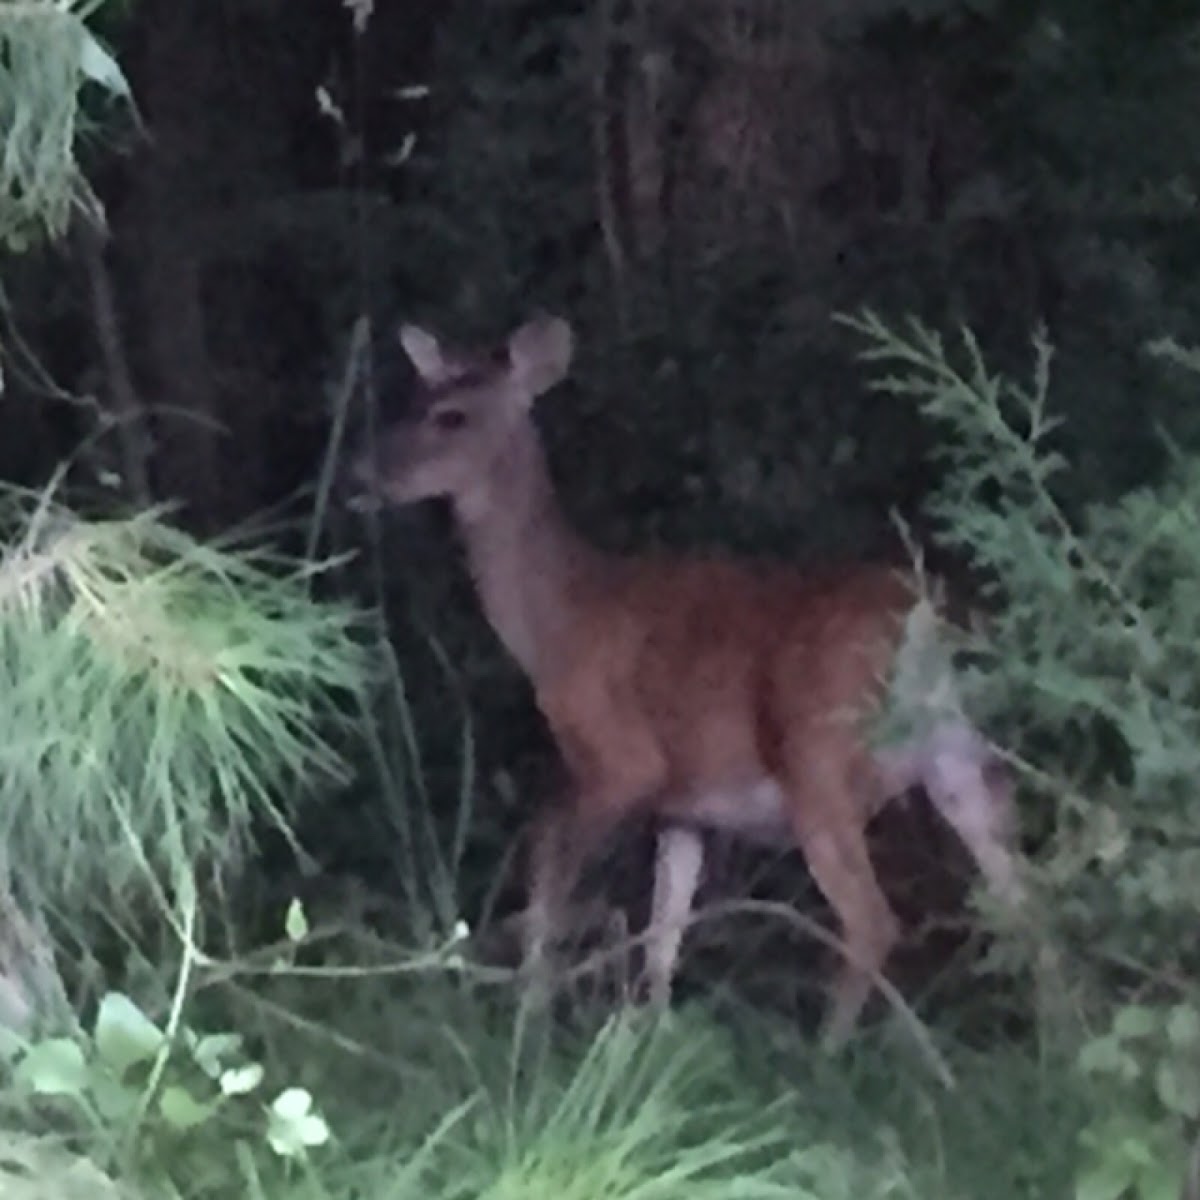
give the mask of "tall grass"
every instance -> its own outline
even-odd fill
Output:
[[[981,1053],[956,1044],[946,1046],[960,1087],[952,1094],[919,1069],[899,1041],[828,1059],[791,1023],[727,1007],[719,1017],[704,1003],[683,1006],[664,1019],[626,1013],[576,1027],[530,1025],[502,996],[432,977],[383,993],[380,981],[366,983],[352,995],[308,995],[307,1003],[325,1012],[319,1023],[327,1035],[346,1035],[367,1048],[348,1057],[320,1034],[301,1040],[281,1035],[274,1043],[276,1070],[284,1075],[303,1059],[325,1083],[324,1100],[340,1140],[316,1161],[325,1196],[504,1199],[549,1196],[578,1198],[798,1197],[802,1200],[990,1200],[1070,1194],[1085,1103],[1080,1080],[1015,1044],[1007,1054]]]
[[[80,94],[87,83],[99,88],[111,98],[131,101],[130,89],[118,65],[84,23],[103,4],[103,0],[24,0],[0,6],[0,244],[19,251],[43,235],[54,239],[65,232],[76,202],[96,203],[73,153],[81,120]]]
[[[320,568],[281,562],[248,547],[198,544],[152,512],[124,519],[86,521],[57,505],[51,495],[0,492],[0,687],[0,834],[7,887],[33,909],[49,904],[66,928],[89,922],[136,895],[169,894],[179,874],[227,866],[246,853],[254,823],[265,822],[287,834],[297,800],[349,772],[334,745],[354,697],[367,693],[369,661],[353,608],[312,598],[312,581]]]

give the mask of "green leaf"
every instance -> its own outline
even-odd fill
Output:
[[[257,1088],[261,1083],[264,1076],[264,1069],[259,1063],[252,1063],[241,1067],[224,1071],[220,1077],[220,1087],[223,1094],[227,1096],[247,1094]]]
[[[1171,1113],[1194,1119],[1200,1116],[1200,1063],[1187,1059],[1174,1061],[1164,1061],[1160,1063],[1155,1076],[1156,1092],[1160,1101]]]
[[[216,1106],[210,1103],[206,1104],[197,1100],[185,1089],[175,1084],[165,1087],[159,1101],[159,1111],[168,1125],[177,1130],[184,1131],[195,1127],[203,1123],[215,1112]]]
[[[1188,1171],[1187,1155],[1180,1140],[1168,1137],[1161,1140],[1157,1155],[1138,1172],[1138,1200],[1178,1200],[1181,1184]]]
[[[1137,1175],[1136,1186],[1138,1200],[1179,1200],[1181,1183],[1186,1171],[1186,1163],[1181,1156],[1168,1154],[1160,1157],[1140,1170]]]
[[[1125,1055],[1118,1040],[1114,1036],[1106,1035],[1092,1040],[1084,1045],[1078,1055],[1078,1067],[1084,1074],[1107,1074],[1119,1072]]]
[[[1181,1004],[1172,1007],[1167,1020],[1167,1035],[1172,1045],[1178,1048],[1190,1049],[1200,1045],[1200,1012],[1193,1005]]]
[[[309,925],[302,904],[298,898],[293,898],[289,905],[285,919],[285,929],[287,937],[294,943],[302,941],[307,935],[309,931]]]
[[[88,79],[98,84],[114,95],[127,98],[131,95],[128,83],[115,59],[105,50],[91,33],[84,28],[81,42],[78,66],[82,74]]]
[[[13,1075],[17,1083],[40,1095],[70,1095],[81,1096],[86,1093],[89,1080],[89,1073],[82,1049],[76,1042],[66,1038],[54,1038],[38,1043],[32,1047],[18,1065]]]
[[[1075,1200],[1118,1200],[1134,1184],[1134,1174],[1131,1164],[1120,1158],[1106,1157],[1088,1168],[1076,1181]]]
[[[1113,1032],[1119,1039],[1134,1039],[1148,1036],[1161,1027],[1161,1014],[1153,1009],[1142,1005],[1128,1005],[1119,1010],[1113,1023]]]
[[[1157,1152],[1155,1130],[1148,1123],[1142,1126],[1139,1122],[1139,1127],[1131,1130],[1117,1144],[1122,1160],[1139,1170],[1151,1165],[1155,1160]]]
[[[127,1084],[105,1071],[93,1072],[90,1082],[90,1094],[96,1110],[104,1120],[118,1124],[122,1123],[129,1119],[137,1109],[140,1099],[140,1093],[138,1089]]]
[[[206,1035],[198,1040],[193,1049],[193,1058],[202,1071],[210,1078],[217,1079],[224,1069],[223,1059],[241,1052],[244,1040],[242,1035],[234,1033]]]
[[[102,999],[97,1016],[94,1037],[97,1051],[103,1061],[120,1077],[133,1065],[150,1061],[156,1056],[163,1044],[164,1035],[127,996],[119,993],[109,993]]]

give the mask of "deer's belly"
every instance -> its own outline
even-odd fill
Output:
[[[670,799],[664,807],[664,814],[681,822],[732,833],[752,841],[770,844],[787,843],[791,837],[791,827],[787,817],[783,791],[775,780],[764,777],[740,783],[701,789]]]

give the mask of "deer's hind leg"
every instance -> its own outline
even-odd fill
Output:
[[[1017,819],[1011,782],[1005,766],[997,760],[983,736],[964,720],[945,724],[935,731],[919,757],[920,777],[933,804],[957,834],[974,859],[992,893],[1012,911],[1024,903],[1024,890],[1020,874],[1020,857],[1017,847]]]
[[[789,793],[793,829],[813,877],[840,922],[843,941],[843,960],[834,974],[821,1040],[829,1050],[838,1049],[850,1035],[900,934],[900,925],[879,883],[867,846],[864,805],[855,782],[854,755],[835,753],[832,748],[817,761],[809,755],[790,772]]]

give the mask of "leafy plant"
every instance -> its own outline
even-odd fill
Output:
[[[1077,1200],[1114,1200],[1125,1195],[1143,1200],[1175,1200],[1186,1169],[1189,1131],[1200,1117],[1200,1008],[1191,1002],[1168,1005],[1127,1004],[1118,1009],[1107,1032],[1086,1041],[1077,1058],[1078,1070],[1095,1085],[1096,1114],[1079,1136],[1083,1162],[1076,1192]]]
[[[1063,896],[1070,924],[1092,948],[1103,932],[1113,952],[1135,962],[1174,962],[1197,901],[1191,884],[1200,850],[1190,818],[1200,763],[1200,617],[1188,599],[1200,579],[1200,460],[1178,455],[1166,479],[1109,503],[1067,504],[1060,486],[1067,464],[1053,442],[1058,424],[1049,400],[1051,348],[1039,337],[1032,382],[1024,386],[989,370],[972,335],[963,333],[961,367],[938,336],[916,323],[902,336],[869,314],[846,322],[869,339],[868,360],[891,369],[871,384],[876,390],[911,399],[947,433],[939,448],[945,471],[928,505],[940,543],[980,572],[989,612],[986,630],[968,643],[977,658],[959,677],[972,705],[987,713],[1031,785],[1055,800],[1040,825],[1055,836],[1046,864],[1051,881],[1074,892],[1076,903]]]
[[[1194,937],[1200,843],[1195,818],[1200,761],[1200,619],[1194,602],[1200,583],[1200,458],[1175,452],[1167,478],[1106,503],[1067,503],[1061,483],[1067,463],[1054,444],[1056,426],[1049,395],[1051,349],[1043,337],[1036,338],[1033,382],[1024,386],[988,369],[973,335],[965,331],[955,354],[918,322],[900,335],[870,313],[844,321],[868,339],[867,360],[888,368],[872,385],[879,391],[910,399],[950,433],[941,446],[946,473],[930,504],[941,541],[982,573],[992,610],[986,634],[969,639],[976,661],[958,676],[971,703],[987,712],[1042,810],[1037,829],[1048,901],[1043,907],[1072,951],[1065,1002],[1074,1003],[1085,1028],[1108,1032],[1082,1035],[1076,1067],[1095,1086],[1092,1118],[1081,1136],[1080,1200],[1175,1196],[1184,1170],[1184,1128],[1200,1115],[1200,1017]],[[1195,368],[1195,355],[1159,346],[1179,367]]]
[[[134,1176],[178,1174],[181,1158],[198,1170],[198,1164],[219,1161],[218,1146],[230,1136],[244,1141],[255,1133],[280,1158],[296,1158],[329,1140],[329,1130],[305,1088],[286,1087],[268,1103],[254,1101],[266,1075],[261,1064],[246,1056],[242,1036],[232,1032],[200,1033],[182,1024],[174,1041],[127,996],[110,992],[101,1000],[91,1032],[45,1038],[25,1046],[9,1043],[6,1056],[15,1087],[69,1118],[108,1135],[113,1145],[130,1148],[120,1156],[133,1164]]]

